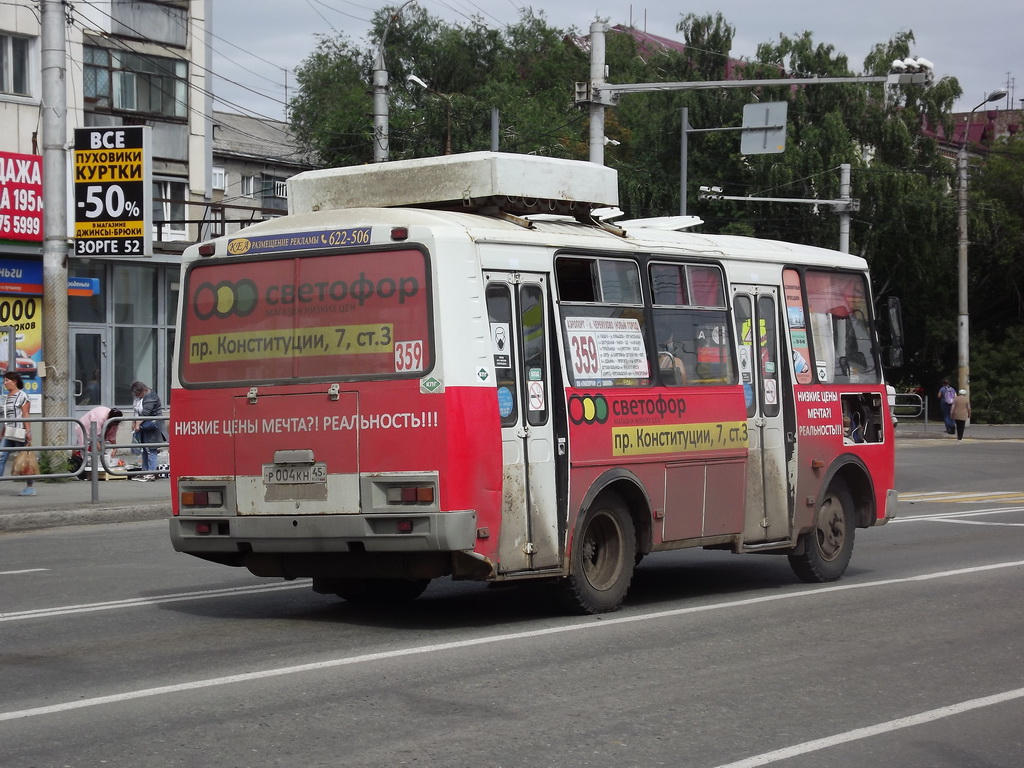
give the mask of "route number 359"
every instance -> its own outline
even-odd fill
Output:
[[[424,370],[424,346],[422,341],[396,341],[394,344],[395,366],[395,372],[420,372]]]
[[[585,335],[572,335],[570,342],[570,348],[575,374],[580,375],[596,375],[599,370],[599,361],[596,341],[593,336]]]

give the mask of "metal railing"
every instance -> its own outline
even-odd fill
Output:
[[[79,419],[67,417],[24,417],[0,422],[0,424],[15,423],[54,423],[61,422],[69,424],[69,434],[74,434],[74,425],[78,426],[83,436],[83,442],[72,442],[60,445],[26,444],[0,448],[0,452],[10,454],[25,451],[36,453],[50,452],[73,453],[78,452],[82,458],[82,463],[75,471],[55,472],[27,475],[3,475],[0,481],[48,480],[77,478],[84,479],[87,474],[91,482],[91,502],[99,502],[99,478],[100,466],[108,475],[128,477],[137,474],[153,474],[153,471],[117,466],[111,467],[107,461],[106,450],[135,449],[143,447],[158,451],[170,447],[168,442],[142,443],[138,442],[120,443],[107,443],[104,437],[110,425],[128,422],[148,420],[167,423],[169,416],[138,417],[133,415],[107,419],[98,430],[95,422],[89,422],[88,427]],[[12,463],[13,459],[9,459],[8,464]]]
[[[928,407],[928,403],[927,399],[916,393],[896,393],[892,413],[899,419],[923,419],[923,425],[927,429],[929,418]]]

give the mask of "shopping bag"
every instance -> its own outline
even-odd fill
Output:
[[[31,451],[21,451],[16,454],[13,467],[13,474],[17,476],[32,475],[36,475],[40,474],[38,461],[35,452]]]

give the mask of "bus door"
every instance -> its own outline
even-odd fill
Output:
[[[497,403],[501,423],[503,464],[502,521],[499,545],[500,571],[509,572],[556,567],[561,563],[557,515],[556,473],[551,398],[551,368],[549,352],[547,281],[542,274],[487,272],[485,276],[490,335],[497,389]]]
[[[780,357],[778,302],[780,293],[776,287],[735,285],[733,291],[735,322],[739,340],[738,346],[740,379],[744,389],[748,421],[749,452],[747,476],[747,510],[744,534],[745,543],[785,540],[790,537],[789,495],[789,477],[786,457],[785,428],[785,409],[789,400],[782,394],[784,361]]]

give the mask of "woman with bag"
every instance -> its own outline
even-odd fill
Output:
[[[31,426],[23,421],[17,420],[19,416],[23,419],[30,417],[30,401],[24,391],[24,383],[20,374],[14,371],[7,371],[3,378],[4,395],[0,408],[3,422],[0,443],[0,448],[18,448],[28,446],[31,441]],[[34,480],[26,480],[27,486],[17,495],[24,496],[35,496]],[[4,474],[11,452],[0,452],[0,477]]]
[[[140,481],[154,481],[159,449],[146,447],[147,443],[167,442],[167,434],[163,427],[163,422],[159,420],[163,415],[162,404],[158,395],[140,381],[134,381],[131,386],[131,392],[133,396],[133,411],[139,419],[133,422],[133,429],[139,436],[139,441],[142,445],[142,469],[144,473],[131,478]]]

